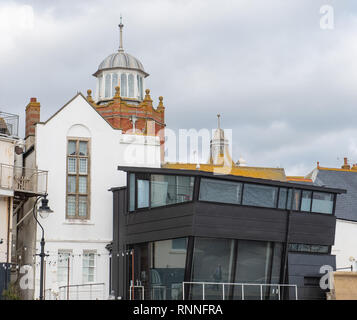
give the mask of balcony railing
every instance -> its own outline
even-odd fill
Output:
[[[0,111],[0,136],[2,135],[3,136],[18,137],[19,117],[20,116]]]
[[[58,299],[61,300],[106,300],[105,293],[105,283],[88,283],[90,284],[74,285],[64,286],[60,286],[59,289]]]
[[[189,300],[195,299],[196,300],[202,299],[203,300],[227,300],[234,297],[234,300],[284,300],[287,292],[288,300],[298,300],[297,285],[279,284],[267,284],[245,283],[227,283],[205,282],[183,282],[183,300],[185,300],[185,295],[188,295]]]
[[[15,166],[3,164],[0,164],[0,188],[17,191],[18,192],[30,193],[39,194],[46,194],[47,192],[48,172],[40,170],[29,168]]]

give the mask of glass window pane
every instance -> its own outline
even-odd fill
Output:
[[[88,193],[87,192],[87,176],[80,176],[79,179],[79,193],[84,194]]]
[[[137,207],[140,208],[145,208],[149,206],[149,180],[144,180],[138,179],[137,182],[137,200],[138,202]]]
[[[279,201],[278,208],[281,209],[286,209],[287,193],[287,188],[280,188],[279,197]]]
[[[80,141],[79,144],[79,155],[82,156],[86,156],[88,155],[87,146],[89,144],[85,141]]]
[[[140,257],[146,257],[151,256],[151,263],[145,268],[145,263],[140,263],[140,273],[142,276],[142,284],[147,287],[148,283],[150,287],[148,291],[151,293],[151,298],[157,300],[182,300],[182,283],[184,280],[186,261],[186,249],[178,251],[171,251],[171,240],[165,240],[163,241],[150,242],[149,247],[149,256],[148,253],[148,248],[147,244],[145,245],[135,247],[135,252],[140,252]],[[151,275],[148,275],[147,269]],[[143,279],[147,278],[147,282]]]
[[[151,207],[156,207],[173,204],[186,202],[192,200],[193,193],[194,179],[193,177],[182,176],[166,175],[151,175]]]
[[[118,75],[116,74],[112,74],[112,91],[111,95],[114,96],[115,94],[115,86],[116,88],[119,84],[118,79]]]
[[[178,239],[173,239],[172,242],[172,249],[181,250],[185,250],[187,246],[187,238],[176,238]]]
[[[123,73],[122,75],[121,73],[121,83],[120,88],[121,92],[121,96],[125,97],[129,96],[127,94],[127,75]]]
[[[242,184],[240,183],[228,181],[212,179],[207,179],[201,178],[199,200],[205,201],[227,203],[236,204],[240,204],[241,196]]]
[[[68,158],[68,173],[75,173],[77,172],[76,167],[76,158]]]
[[[78,212],[79,216],[83,217],[87,216],[87,197],[80,196],[79,199],[79,203]]]
[[[84,158],[80,158],[79,161],[79,173],[82,174],[87,174],[88,172],[88,159]]]
[[[311,204],[312,192],[310,191],[303,190],[302,193],[301,207],[301,211],[310,211]]]
[[[334,199],[334,195],[332,194],[320,192],[313,192],[312,208],[312,212],[321,213],[332,214],[333,210]]]
[[[129,97],[134,97],[134,78],[133,74],[129,74],[128,78],[129,92]]]
[[[68,154],[71,155],[76,155],[76,141],[68,141]]]
[[[202,238],[199,237],[195,238],[193,256],[191,282],[213,282],[218,283],[220,282],[231,283],[233,274],[232,266],[234,265],[234,261],[235,240],[226,239]],[[222,287],[217,284],[206,287],[206,299],[211,300],[222,299]],[[190,292],[190,299],[197,299],[202,300],[202,286],[194,286]]]
[[[245,183],[243,191],[243,205],[257,206],[262,207],[267,207],[272,208],[276,207],[277,193],[278,188],[268,186],[252,184]]]
[[[68,193],[76,193],[76,177],[74,176],[68,176]]]
[[[111,96],[111,78],[110,74],[107,74],[105,77],[105,97],[107,98]]]
[[[131,173],[130,176],[129,184],[130,188],[129,200],[130,202],[129,207],[129,211],[134,211],[135,209],[135,174]]]
[[[75,216],[76,212],[76,197],[74,196],[68,196],[67,199],[67,215],[70,216]]]
[[[294,190],[294,195],[292,199],[293,189],[289,189],[288,194],[288,196],[287,209],[291,210],[291,204],[292,206],[292,210],[298,211],[299,210],[300,198],[301,191],[299,190]]]

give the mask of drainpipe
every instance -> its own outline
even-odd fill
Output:
[[[10,232],[11,214],[11,204],[12,202],[10,197],[8,197],[8,220],[7,237],[7,263],[9,263],[10,254]]]

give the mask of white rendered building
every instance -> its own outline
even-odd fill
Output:
[[[108,249],[112,240],[113,226],[113,210],[112,195],[108,188],[126,185],[126,174],[117,170],[118,165],[133,166],[160,167],[161,152],[159,136],[154,132],[149,132],[150,122],[156,125],[155,115],[163,113],[163,105],[156,110],[151,107],[152,113],[147,112],[140,116],[140,108],[148,109],[152,103],[148,91],[143,98],[143,78],[147,75],[138,59],[120,60],[125,54],[121,47],[119,52],[106,58],[100,65],[95,75],[99,78],[96,102],[92,99],[90,90],[85,98],[80,92],[45,122],[31,121],[31,112],[40,113],[39,103],[33,98],[27,108],[27,125],[31,128],[35,128],[35,134],[26,133],[26,161],[36,167],[40,167],[48,171],[48,192],[49,206],[54,212],[45,219],[39,219],[45,231],[45,247],[46,257],[44,294],[46,299],[107,299],[110,293],[109,283],[111,254]],[[34,288],[25,289],[24,297],[29,299],[38,298],[40,294],[40,258],[35,256],[40,252],[41,229],[34,222],[29,220],[23,229],[19,231],[19,245],[23,250],[23,264],[33,264],[35,268]],[[111,78],[109,87],[103,87],[101,78],[107,79],[107,73]],[[135,129],[135,122],[144,121],[145,125],[143,130]],[[108,116],[109,109],[118,104],[120,112],[113,112]],[[124,79],[123,73],[128,77],[116,85],[113,78]],[[135,87],[131,88],[131,75],[140,82],[134,81]],[[135,109],[135,121],[130,116],[131,109]],[[128,80],[126,92],[123,92],[124,82]],[[120,128],[125,119],[126,132]],[[26,204],[26,210],[31,208],[34,202]],[[36,228],[36,240],[32,237]],[[122,97],[119,91],[119,84],[122,89]],[[134,130],[127,130],[128,124]],[[101,95],[109,90],[109,95]],[[111,60],[110,68],[106,63]],[[132,61],[138,62],[132,66]]]

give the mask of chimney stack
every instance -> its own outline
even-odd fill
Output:
[[[35,98],[31,98],[29,103],[26,108],[26,129],[25,136],[26,140],[29,136],[35,136],[35,126],[39,121],[40,123],[40,103],[36,101],[38,100]]]
[[[351,168],[350,165],[348,163],[348,159],[346,156],[344,159],[344,164],[340,167],[343,169],[351,170],[349,169]]]

